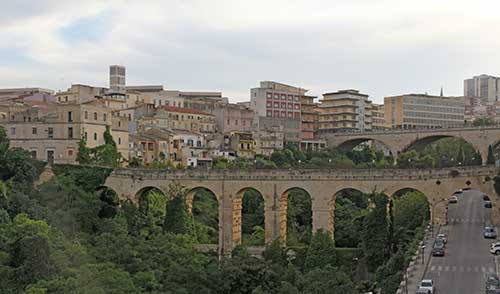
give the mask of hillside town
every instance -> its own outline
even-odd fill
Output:
[[[368,95],[357,89],[339,89],[324,94],[320,97],[308,95],[308,89],[272,81],[262,81],[249,91],[249,101],[235,103],[221,92],[197,92],[169,89],[161,85],[138,85],[130,86],[126,84],[126,67],[112,64],[109,68],[109,88],[73,83],[65,92],[42,88],[20,88],[0,89],[0,125],[4,127],[13,147],[20,147],[29,151],[33,158],[51,163],[77,163],[79,143],[91,148],[105,144],[105,134],[108,129],[125,164],[133,161],[145,166],[162,163],[177,167],[211,167],[214,158],[223,158],[230,160],[240,157],[252,159],[258,156],[270,156],[273,152],[283,149],[286,144],[293,144],[302,151],[318,151],[329,146],[328,141],[333,134],[340,132],[373,132],[391,129],[445,128],[481,124],[493,124],[500,120],[500,78],[486,75],[480,75],[464,81],[464,95],[459,97],[444,96],[442,89],[440,95],[416,94],[403,94],[384,98],[384,104],[373,103]]]

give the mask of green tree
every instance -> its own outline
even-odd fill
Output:
[[[171,200],[167,203],[166,211],[165,220],[163,228],[165,232],[170,232],[176,234],[189,234],[193,233],[193,224],[192,219],[189,215],[187,209],[186,200],[186,196],[187,192],[185,188],[175,183],[170,185],[168,191],[166,193]]]
[[[485,163],[490,164],[495,164],[495,157],[493,152],[493,148],[490,144],[488,147],[488,151],[487,162]]]
[[[305,274],[303,278],[301,279],[300,284],[301,293],[330,294],[353,294],[358,293],[348,275],[330,265],[323,267],[318,267]]]
[[[332,238],[329,233],[322,230],[318,230],[314,235],[308,248],[306,257],[304,265],[304,270],[308,271],[312,270],[316,268],[323,268],[328,265],[335,266],[337,258],[334,243]]]
[[[368,268],[371,272],[375,272],[375,270],[387,260],[389,254],[388,249],[389,244],[388,227],[387,208],[388,200],[386,196],[382,194],[373,194],[372,199],[375,206],[367,215],[364,220],[364,228],[362,232],[362,245],[366,259]]]
[[[78,145],[78,151],[76,161],[80,163],[81,164],[90,164],[92,163],[91,154],[91,149],[86,146],[86,140],[83,138],[79,140]]]

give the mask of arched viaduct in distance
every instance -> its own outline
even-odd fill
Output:
[[[433,218],[435,223],[444,223],[446,219],[446,203],[443,199],[449,197],[456,190],[467,186],[478,189],[485,193],[490,194],[493,202],[492,219],[493,223],[500,223],[500,214],[497,197],[493,185],[493,178],[497,173],[496,167],[491,166],[467,167],[445,169],[398,169],[344,170],[322,169],[264,170],[189,170],[167,171],[124,169],[115,169],[105,182],[106,187],[115,191],[121,201],[130,200],[137,204],[139,195],[144,189],[155,188],[165,192],[172,183],[177,183],[189,189],[188,199],[192,198],[199,188],[209,189],[217,198],[219,206],[219,240],[220,250],[224,253],[229,253],[236,245],[241,244],[242,198],[245,191],[252,188],[260,192],[264,199],[265,211],[265,239],[267,243],[279,238],[284,244],[286,236],[286,222],[287,200],[289,190],[298,188],[306,191],[312,200],[313,231],[324,229],[333,235],[335,198],[336,193],[344,189],[355,189],[365,193],[382,192],[390,196],[403,189],[415,189],[425,194],[433,208]]]
[[[500,126],[489,126],[487,127],[474,127],[431,129],[395,130],[363,132],[339,133],[324,135],[329,146],[338,146],[342,148],[351,149],[364,141],[373,140],[381,143],[387,147],[395,158],[400,153],[413,148],[418,151],[422,149],[430,143],[443,138],[452,137],[461,138],[472,145],[481,155],[484,164],[486,163],[488,152],[488,145],[495,146],[500,142]]]

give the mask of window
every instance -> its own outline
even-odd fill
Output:
[[[98,115],[97,112],[94,112],[94,120],[97,120],[98,119]]]
[[[73,122],[73,118],[71,110],[69,113],[68,111],[68,122]]]
[[[152,143],[148,143],[148,151],[154,151],[154,144]]]
[[[295,104],[295,107],[293,108],[298,109],[300,108],[300,105],[299,104]]]
[[[121,138],[119,136],[118,140],[118,144],[121,145],[122,143],[121,142]]]
[[[103,121],[106,121],[107,118],[107,114],[103,114]]]
[[[72,157],[74,153],[72,149],[68,149],[67,154],[68,152],[68,157]]]
[[[286,109],[286,103],[284,102],[281,103],[281,108],[284,109]]]
[[[37,134],[37,128],[33,127],[35,128],[32,128],[32,134],[35,135]]]
[[[266,115],[268,117],[272,117],[272,110],[267,110]]]
[[[294,100],[297,101],[299,101],[299,97],[298,96],[294,96]]]
[[[279,108],[279,102],[274,102],[274,108]]]
[[[227,119],[227,125],[230,125],[230,119]]]
[[[238,123],[238,120],[235,120],[235,124],[237,127]]]
[[[118,121],[118,127],[121,127],[121,121]]]
[[[68,127],[68,138],[71,139],[73,138],[73,128],[72,127]]]
[[[293,113],[292,112],[288,112],[288,117],[291,118],[293,117]]]
[[[266,93],[266,97],[268,98],[272,98],[272,93]]]
[[[197,143],[197,147],[201,147],[202,145],[200,140],[198,140]]]
[[[129,112],[128,117],[128,121],[131,121],[131,114]]]
[[[97,133],[94,132],[94,136],[93,136],[95,141],[97,141]]]
[[[33,159],[37,159],[37,151],[35,150],[31,150],[30,153],[31,158]]]
[[[11,129],[11,135],[15,135],[16,134],[16,130],[13,126]]]
[[[286,100],[286,95],[284,94],[281,95],[281,100]]]
[[[280,111],[276,110],[274,112],[274,117],[280,117],[279,112]]]
[[[193,145],[193,140],[192,139],[188,139],[188,146],[192,147]]]
[[[293,109],[293,104],[292,103],[288,103],[287,107],[289,108],[287,109]]]
[[[84,114],[84,119],[88,119],[88,111],[85,111]]]
[[[274,99],[279,99],[279,94],[274,94]]]
[[[286,118],[286,111],[281,111],[281,117]]]
[[[49,127],[48,130],[48,137],[49,139],[53,139],[54,133],[53,135],[54,131],[53,128]]]
[[[84,135],[84,139],[87,140],[88,138],[88,134],[85,130]]]
[[[269,108],[273,107],[272,106],[272,102],[271,101],[267,101],[266,106]]]

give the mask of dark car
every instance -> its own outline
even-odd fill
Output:
[[[499,294],[500,292],[500,281],[497,275],[493,273],[489,273],[491,274],[487,274],[486,279],[485,285],[486,291],[487,294]]]
[[[490,201],[490,197],[488,195],[484,194],[483,195],[483,200],[486,201]]]
[[[484,203],[484,207],[487,208],[492,208],[492,204],[491,201],[485,201]]]
[[[432,253],[433,256],[444,256],[445,254],[445,246],[444,242],[435,242],[433,246]]]
[[[483,230],[483,234],[484,238],[488,238],[495,239],[497,236],[495,229],[495,228],[489,225],[486,225]]]

